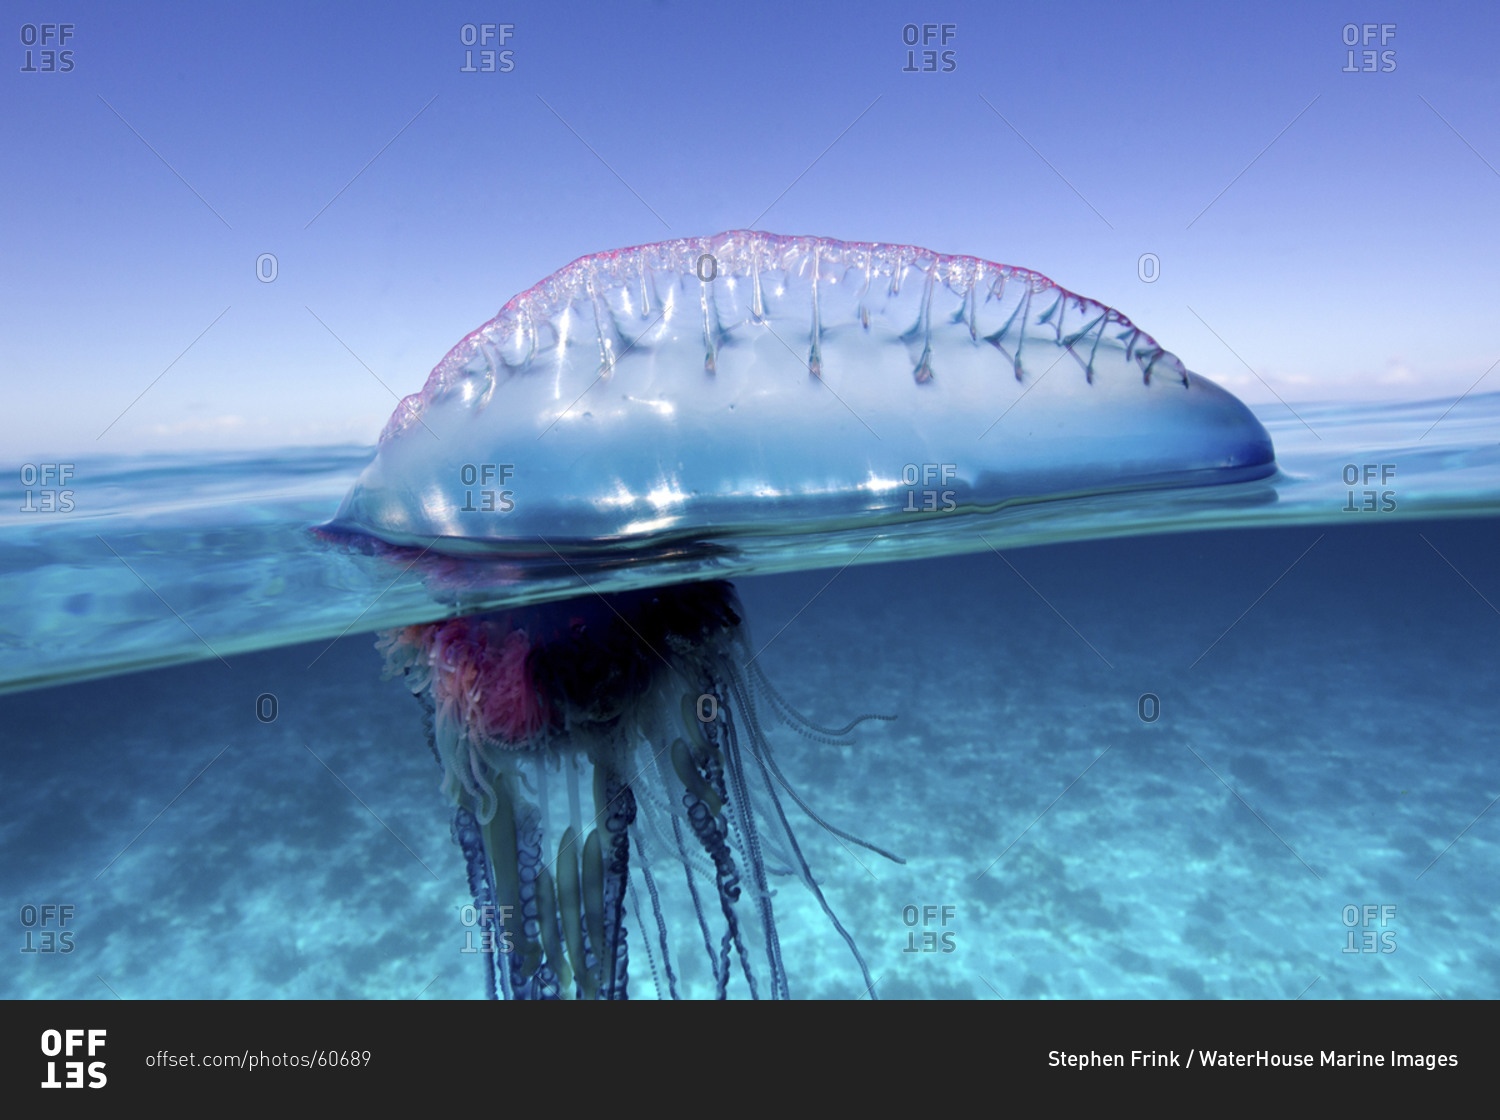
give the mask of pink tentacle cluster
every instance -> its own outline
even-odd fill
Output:
[[[439,623],[408,627],[395,631],[387,655],[399,653],[429,669],[429,691],[440,721],[463,729],[470,741],[492,741],[512,750],[524,747],[545,728],[551,715],[545,698],[536,690],[527,664],[532,645],[525,630],[505,628],[505,623],[462,618]]]
[[[545,699],[535,688],[526,664],[532,647],[524,630],[512,630],[497,650],[489,648],[482,675],[485,685],[480,694],[478,709],[480,724],[490,736],[497,735],[508,743],[519,744],[529,740],[542,730],[548,720]]]

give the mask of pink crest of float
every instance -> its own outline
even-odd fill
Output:
[[[1148,378],[1152,365],[1160,365],[1185,381],[1188,375],[1180,362],[1118,311],[1065,289],[1037,271],[965,255],[951,255],[905,244],[860,242],[739,230],[707,236],[678,239],[606,251],[581,257],[509,300],[494,317],[461,339],[433,369],[421,391],[401,399],[381,433],[381,443],[418,422],[429,403],[447,391],[476,358],[492,369],[523,370],[537,351],[538,325],[565,311],[581,296],[595,298],[607,288],[638,285],[646,296],[645,273],[663,271],[686,276],[696,273],[705,254],[714,259],[713,275],[697,277],[709,284],[720,275],[739,277],[779,272],[797,274],[826,267],[865,270],[870,277],[888,277],[897,288],[911,269],[965,297],[973,293],[997,294],[1005,285],[1020,282],[1034,294],[1052,290],[1088,315],[1098,315],[1130,337],[1126,348],[1143,357]]]

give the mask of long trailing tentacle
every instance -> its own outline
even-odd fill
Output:
[[[657,740],[647,740],[650,752],[658,756],[653,767],[654,782],[643,782],[644,769],[632,786],[637,798],[636,850],[640,851],[643,845],[650,845],[692,863],[694,871],[712,878],[716,872],[711,861],[695,847],[686,847],[681,844],[679,827],[676,839],[668,830],[669,821],[682,819],[682,810],[675,791],[677,783],[672,779],[669,763],[670,749],[656,745],[661,741],[659,735]]]
[[[723,826],[711,816],[704,802],[685,794],[684,803],[694,833],[717,866],[716,887],[726,925],[716,960],[717,998],[726,1000],[728,983],[731,972],[730,961],[731,944],[738,950],[746,980],[753,998],[759,998],[753,973],[743,947],[734,905],[740,897],[739,876],[723,834]]]
[[[495,927],[496,910],[487,857],[484,849],[480,825],[472,813],[461,805],[455,809],[452,832],[465,857],[468,882],[476,909],[482,944],[477,947],[485,961],[487,999],[498,999],[496,973],[495,951],[499,944]]]
[[[494,879],[495,896],[503,940],[499,947],[504,953],[502,983],[508,986],[508,998],[521,999],[544,998],[557,992],[546,992],[532,982],[543,960],[534,879],[541,862],[535,807],[524,803],[516,805],[513,786],[502,778],[496,781],[491,802],[494,814],[481,827]]]
[[[725,757],[725,768],[736,814],[743,822],[742,840],[754,895],[754,901],[760,916],[772,981],[773,998],[789,999],[788,984],[775,925],[770,892],[753,805],[736,734],[721,682],[714,681],[712,687],[718,702],[718,716],[712,723],[704,725],[718,741]]]
[[[498,912],[490,863],[484,844],[482,826],[470,810],[461,805],[455,808],[452,833],[465,858],[467,879],[474,902],[481,942],[477,949],[484,959],[486,998],[493,1000],[512,997],[510,980],[505,964],[495,959],[504,950],[503,931],[498,926]],[[441,768],[443,760],[436,746],[434,725],[435,711],[431,696],[425,691],[415,694],[423,713],[422,724],[427,745]]]
[[[643,938],[641,943],[647,959],[647,963],[658,999],[664,998],[664,992],[649,938]],[[639,894],[632,879],[627,882],[627,895],[631,914],[635,921],[637,928],[644,928],[640,913]]]
[[[573,972],[563,949],[565,935],[556,880],[544,864],[539,871],[536,880],[536,895],[540,927],[539,932],[544,953],[545,967],[551,974],[547,979],[556,985],[550,995],[559,999],[571,998],[573,991]]]
[[[895,863],[905,865],[905,859],[858,836],[833,825],[812,809],[782,773],[775,759],[756,713],[753,694],[732,666],[721,665],[719,671],[729,682],[737,702],[744,714],[751,731],[751,747],[770,769],[777,781],[808,817],[831,834],[864,848]],[[867,719],[893,720],[895,716],[862,716],[848,726],[852,727]],[[759,672],[759,667],[751,664],[751,673]]]
[[[876,998],[874,991],[875,983],[853,937],[843,925],[829,904],[815,880],[797,841],[776,791],[772,776],[763,756],[770,754],[757,743],[751,754],[759,766],[768,796],[780,821],[784,835],[801,869],[801,878],[817,899],[822,909],[846,943],[859,966],[871,998]],[[746,699],[737,679],[732,673],[729,678],[730,687],[736,694],[737,701],[744,707]],[[735,738],[734,728],[730,721],[724,720],[730,738]],[[753,736],[758,736],[758,732],[751,731]]]
[[[555,921],[555,907],[546,913],[541,903],[551,900],[542,896],[548,893],[538,889],[545,870],[542,853],[542,834],[539,808],[528,804],[517,817],[517,873],[520,908],[519,922],[522,944],[517,947],[521,954],[522,973],[526,976],[528,996],[533,999],[557,999],[561,997],[561,984],[555,968],[555,959],[547,959],[543,922]]]
[[[853,740],[847,736],[862,723],[873,720],[887,722],[896,720],[897,716],[874,713],[861,714],[839,729],[828,728],[811,721],[787,701],[773,685],[760,666],[752,661],[748,665],[752,686],[765,695],[772,708],[787,726],[809,740],[830,745],[853,745]]]
[[[735,950],[752,997],[759,999],[758,988],[739,925],[736,907],[742,892],[739,873],[728,840],[728,825],[723,808],[728,795],[719,752],[703,743],[696,752],[680,737],[672,745],[673,766],[685,787],[682,798],[689,825],[716,867],[716,887],[726,925],[714,966],[717,985],[716,998],[725,1000],[731,972],[730,957],[731,946]]]
[[[752,747],[760,759],[767,765],[777,781],[809,818],[830,834],[873,852],[896,864],[905,865],[906,859],[894,853],[830,823],[811,808],[784,776],[776,762],[773,754],[755,742]]]
[[[628,955],[625,916],[626,891],[629,879],[629,829],[636,816],[635,798],[629,785],[611,766],[600,770],[596,765],[596,801],[603,795],[600,811],[603,816],[606,848],[604,855],[604,938],[600,954],[603,965],[602,997],[621,1001],[627,998]]]
[[[429,693],[423,691],[415,694],[422,711],[422,723],[425,739],[430,751],[440,767],[444,766],[443,761],[437,746],[434,726],[435,710],[433,702]]]
[[[672,966],[666,921],[662,910],[660,897],[645,846],[640,843],[638,833],[636,847],[643,879],[647,887],[658,932],[658,939],[671,1000],[680,999],[676,976]],[[655,964],[651,957],[649,942],[642,939],[655,977]],[[657,986],[660,993],[660,984],[658,979]],[[636,921],[640,924],[639,914]]]
[[[681,834],[681,824],[675,813],[672,817],[672,826],[680,858],[685,871],[687,884],[716,984],[716,989],[722,998],[727,986],[727,977],[723,975],[718,954],[714,950],[712,940],[694,875],[693,867]]]
[[[599,885],[598,906],[593,905],[593,882],[598,846],[597,837],[593,834],[580,846],[578,832],[571,825],[564,831],[558,850],[555,875],[560,929],[578,998],[592,1000],[598,996],[598,958],[589,952],[588,941],[591,929],[603,924],[594,920],[595,913],[602,913],[602,880]],[[585,876],[590,880],[586,889]]]

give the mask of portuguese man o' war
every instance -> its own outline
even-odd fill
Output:
[[[673,940],[660,903],[668,872],[683,876],[720,999],[739,977],[750,996],[790,996],[772,909],[772,873],[797,877],[813,893],[854,954],[870,988],[874,983],[854,941],[837,921],[802,854],[781,799],[784,793],[842,839],[904,862],[818,818],[789,783],[773,756],[762,720],[770,714],[817,742],[840,743],[867,715],[839,729],[813,725],[783,700],[754,662],[734,590],[725,582],[701,582],[659,589],[596,596],[388,631],[380,639],[388,670],[402,675],[423,706],[430,742],[444,770],[444,788],[457,806],[455,833],[465,855],[479,922],[495,921],[485,940],[498,948],[494,990],[510,998],[624,998],[627,991],[627,903],[633,918],[649,906],[654,921],[636,929],[659,994],[678,996]],[[564,801],[547,794],[559,784],[566,788],[566,819],[548,820]]]
[[[620,565],[764,533],[809,539],[852,528],[897,533],[919,513],[910,507],[912,465],[942,464],[943,505],[919,516],[968,517],[1027,503],[1154,488],[1210,485],[1264,478],[1276,469],[1270,438],[1241,401],[1184,366],[1124,316],[1028,270],[915,248],[739,231],[585,256],[517,297],[447,354],[419,393],[402,400],[381,436],[379,449],[326,530],[452,566],[548,556],[579,574],[581,596],[385,631],[378,647],[420,702],[484,933],[493,946],[488,993],[513,998],[625,998],[643,956],[659,996],[679,996],[682,954],[703,952],[716,995],[791,996],[772,906],[776,880],[797,879],[812,894],[874,988],[869,968],[805,861],[788,815],[788,801],[847,843],[899,858],[819,817],[776,762],[768,733],[774,722],[819,743],[844,743],[869,714],[837,728],[811,722],[782,697],[757,665],[735,589],[693,568],[673,585],[597,594],[573,563]],[[695,911],[696,929],[671,929],[667,892]]]

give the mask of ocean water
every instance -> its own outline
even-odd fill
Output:
[[[873,710],[898,718],[860,725],[853,746],[828,746],[772,731],[782,769],[823,817],[905,857],[901,866],[846,845],[788,807],[809,864],[869,963],[874,993],[813,898],[791,880],[774,901],[793,996],[814,998],[1493,998],[1500,993],[1500,951],[1494,946],[1500,861],[1494,655],[1500,644],[1500,395],[1445,402],[1258,409],[1277,445],[1280,474],[1262,483],[1026,508],[990,519],[980,544],[936,523],[896,539],[775,542],[697,573],[735,578],[765,671],[796,708],[827,725]],[[0,973],[4,998],[481,998],[485,982],[461,856],[412,696],[382,675],[372,631],[481,605],[568,594],[570,573],[538,569],[488,599],[434,587],[399,563],[331,548],[312,535],[370,455],[369,448],[290,454],[77,462],[66,485],[13,477],[1,517],[0,876],[14,965]],[[650,585],[672,565],[591,573],[596,588]],[[700,948],[675,960],[685,994],[702,995],[712,983]],[[631,994],[658,994],[632,922]],[[669,897],[666,918],[692,947],[693,913]]]

